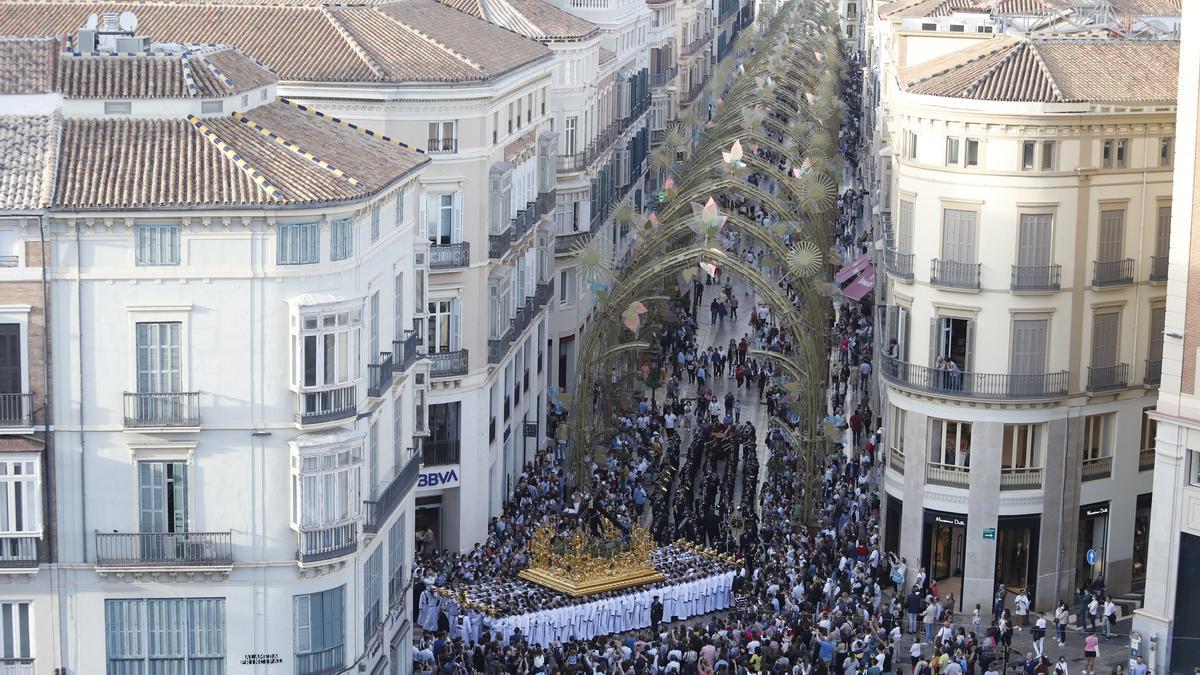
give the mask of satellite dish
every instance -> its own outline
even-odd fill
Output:
[[[124,31],[128,32],[132,32],[136,30],[138,24],[138,20],[134,13],[128,11],[124,11],[119,14],[118,23],[119,27]]]
[[[85,28],[91,30],[97,29],[98,24],[98,15],[95,13],[91,13],[87,18]]]

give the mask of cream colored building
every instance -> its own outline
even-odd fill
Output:
[[[930,33],[883,21],[879,42],[883,179],[880,198],[886,278],[877,300],[883,320],[876,362],[883,392],[882,420],[888,457],[885,475],[885,545],[908,559],[912,571],[925,565],[943,593],[951,590],[964,608],[987,607],[998,584],[1030,589],[1036,609],[1050,609],[1076,585],[1103,573],[1114,596],[1144,584],[1152,483],[1154,423],[1149,419],[1161,373],[1174,140],[1176,42],[946,35],[940,42]]]

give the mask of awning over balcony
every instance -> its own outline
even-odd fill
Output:
[[[855,276],[871,265],[870,254],[864,254],[844,267],[835,274],[834,279],[836,283],[843,283]]]
[[[855,301],[859,301],[868,293],[874,290],[876,277],[874,266],[868,262],[866,267],[853,281],[842,288],[842,293],[848,298]]]

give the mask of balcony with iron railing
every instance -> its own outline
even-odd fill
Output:
[[[1097,457],[1084,459],[1082,463],[1082,480],[1086,481],[1109,478],[1112,472],[1112,456]]]
[[[627,115],[622,118],[621,131],[627,130],[648,111],[651,103],[651,97],[648,93],[634,104]]]
[[[336,675],[345,671],[345,645],[337,645],[323,650],[295,655],[296,675]]]
[[[124,427],[129,428],[194,428],[200,425],[198,413],[198,392],[187,392],[137,393],[125,392],[124,397]]]
[[[392,382],[394,369],[393,354],[389,352],[380,352],[376,362],[368,364],[368,396],[372,398],[378,398],[385,394],[390,388]]]
[[[536,286],[535,295],[536,304],[540,307],[544,307],[553,299],[555,290],[555,280],[553,277],[543,282],[539,282]]]
[[[1152,256],[1151,261],[1149,279],[1151,282],[1160,283],[1168,281],[1169,260],[1167,256]]]
[[[936,462],[927,462],[926,469],[926,482],[928,483],[952,487],[960,487],[965,488],[969,487],[969,467],[945,464]]]
[[[37,536],[7,536],[0,537],[0,569],[12,569],[37,568],[39,564],[37,547],[39,539]]]
[[[507,351],[507,348],[511,345],[515,338],[511,320],[507,330],[500,336],[496,338],[489,338],[488,343],[488,365],[494,365],[499,364]]]
[[[555,206],[556,198],[556,189],[540,193],[535,200],[527,203],[526,209],[519,211],[511,220],[509,226],[503,232],[489,235],[489,258],[496,259],[502,259],[514,245],[520,242],[524,236],[533,230],[538,222],[552,211]]]
[[[1012,265],[1010,288],[1014,292],[1049,292],[1061,290],[1061,265],[1052,264],[1050,265]]]
[[[1145,359],[1145,368],[1143,380],[1143,384],[1151,386],[1158,386],[1161,382],[1162,358],[1155,359]]]
[[[1139,451],[1139,472],[1153,470],[1155,463],[1155,456],[1156,450],[1154,446],[1149,448],[1144,448]]]
[[[213,568],[231,568],[233,563],[231,531],[218,532],[95,533],[96,557],[96,568],[142,569]]]
[[[980,289],[981,263],[966,263],[949,260],[931,259],[930,284],[950,288],[976,290]]]
[[[600,132],[583,151],[559,155],[557,159],[557,173],[574,173],[583,171],[591,166],[611,148],[619,136],[622,120],[618,119],[613,121]]]
[[[415,448],[408,448],[403,465],[394,469],[392,478],[378,495],[377,499],[364,501],[366,516],[363,528],[365,532],[374,533],[379,532],[403,499],[415,486],[419,475],[420,459]]]
[[[432,353],[427,353],[426,357],[430,362],[430,377],[437,378],[459,376],[467,374],[469,363],[469,355],[466,349]]]
[[[1093,261],[1094,268],[1092,286],[1098,288],[1133,284],[1134,278],[1134,268],[1135,262],[1131,257],[1122,260],[1102,261]]]
[[[429,268],[435,270],[452,269],[470,266],[470,242],[458,242],[447,244],[431,244],[429,251]]]
[[[1086,391],[1093,393],[1117,389],[1126,388],[1128,381],[1128,363],[1120,363],[1111,365],[1088,367]]]
[[[680,57],[685,58],[689,58],[693,56],[697,53],[712,40],[714,34],[711,30],[685,44],[680,51]]]
[[[402,340],[394,340],[392,356],[393,373],[407,372],[419,357],[418,348],[420,341],[414,330],[405,330]]]
[[[297,394],[296,422],[301,425],[320,424],[342,420],[356,416],[358,400],[356,384],[342,385],[314,391],[303,391]]]
[[[297,561],[302,564],[318,563],[336,559],[352,554],[357,550],[359,526],[357,521],[324,527],[301,528],[298,535]]]
[[[1000,490],[1040,489],[1042,485],[1042,469],[1037,467],[1002,467],[1000,477]]]
[[[421,453],[421,466],[435,466],[457,464],[460,458],[460,440],[456,438],[452,439],[435,439],[431,437],[426,439],[422,444]]]
[[[649,77],[649,86],[652,88],[660,88],[673,84],[675,78],[678,73],[678,66],[671,66],[666,69],[657,73],[651,73]]]
[[[0,428],[22,428],[32,426],[32,395],[28,393],[0,393]]]
[[[595,233],[587,229],[578,231],[563,233],[561,232],[556,235],[555,242],[555,253],[560,255],[570,253],[586,245]]]
[[[893,249],[887,249],[885,256],[885,267],[888,272],[899,279],[907,281],[912,281],[914,277],[914,254],[910,253],[903,253]]]
[[[428,138],[427,153],[452,153],[457,151],[457,139],[453,138]]]
[[[1031,374],[985,373],[932,368],[902,361],[885,355],[881,360],[881,372],[886,380],[905,388],[955,397],[1001,400],[1020,399],[1054,398],[1067,395],[1069,375],[1067,371]]]

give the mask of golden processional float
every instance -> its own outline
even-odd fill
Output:
[[[829,280],[837,253],[832,243],[839,165],[836,143],[841,107],[839,92],[843,67],[833,7],[821,0],[794,0],[780,5],[772,2],[734,42],[736,57],[717,64],[707,87],[716,104],[709,109],[703,96],[670,127],[650,162],[665,198],[656,211],[637,215],[630,206],[618,206],[614,217],[620,227],[635,229],[633,252],[618,273],[604,237],[581,243],[573,252],[580,262],[582,279],[597,301],[596,319],[582,340],[568,422],[569,461],[583,489],[591,482],[590,462],[604,458],[617,414],[633,409],[633,391],[643,387],[655,390],[659,378],[646,376],[645,355],[654,342],[639,338],[640,330],[656,331],[680,318],[672,306],[686,297],[693,283],[720,268],[745,280],[795,343],[792,355],[756,350],[756,357],[772,360],[788,397],[775,424],[798,452],[797,487],[803,523],[812,523],[823,456],[831,451],[836,432],[823,425],[830,339],[829,310],[836,290]],[[654,541],[648,529],[636,527],[626,534],[606,523],[601,537],[581,529],[562,533],[547,525],[534,534],[522,578],[576,597],[650,583],[664,578],[653,566]],[[744,244],[758,245],[769,252],[760,267],[727,254],[719,242],[723,227],[738,231]],[[719,205],[736,197],[767,208],[776,219],[767,226],[733,212],[722,213]],[[756,153],[760,147],[789,160],[790,173]],[[786,276],[801,300],[794,304],[778,284]],[[790,412],[800,416],[799,427],[781,419]],[[761,177],[757,184],[747,181],[750,171]],[[688,550],[705,550],[677,541]]]

